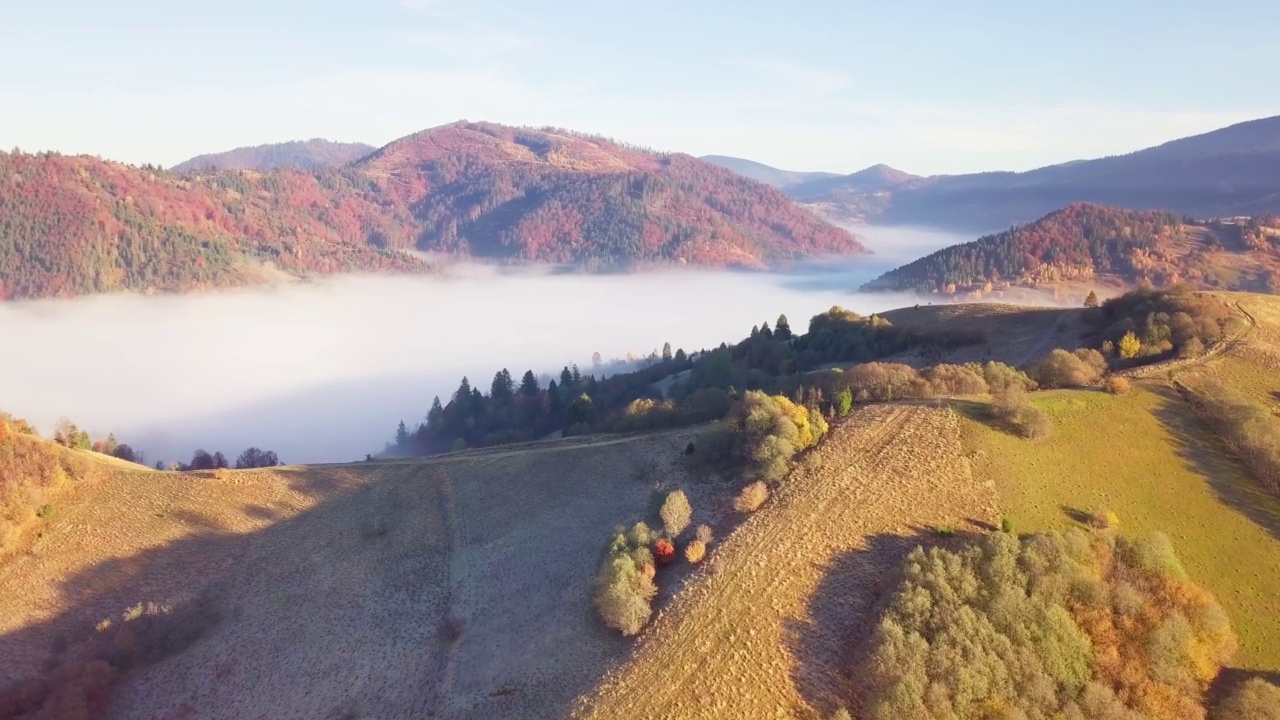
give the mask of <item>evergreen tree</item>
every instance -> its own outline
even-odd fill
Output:
[[[439,396],[436,396],[433,401],[432,406],[427,416],[427,427],[430,432],[438,435],[443,433],[444,429],[444,411]],[[399,444],[398,438],[396,443]],[[401,425],[403,428],[403,421]]]
[[[675,361],[682,364],[687,362],[687,356],[684,350],[681,348],[677,349],[674,357]]]
[[[760,334],[766,338],[773,338],[773,333],[767,321],[762,324],[760,330]]]
[[[776,321],[774,333],[775,338],[782,340],[789,340],[794,336],[791,330],[787,316],[785,314],[781,314]]]
[[[673,359],[673,355],[671,345],[669,342],[665,342],[662,349],[662,353],[661,357],[664,362],[668,362]]]
[[[1099,307],[1099,299],[1095,291],[1091,290],[1084,301],[1084,308],[1095,308]]]
[[[455,392],[454,399],[460,406],[467,405],[471,395],[471,386],[467,377],[465,375],[461,381],[458,390]]]
[[[760,333],[760,328],[754,324],[750,332],[750,337],[753,338],[758,337]]]
[[[540,389],[538,381],[531,368],[523,375],[519,393],[527,397],[536,397]]]
[[[575,385],[581,381],[581,375],[577,364],[572,365],[572,379]]]
[[[551,415],[555,416],[560,412],[561,406],[561,401],[559,389],[555,380],[550,380],[548,388],[548,395],[549,411]]]
[[[490,398],[499,406],[505,406],[510,402],[514,395],[514,384],[513,379],[509,371],[505,368],[495,373],[491,386]]]
[[[560,375],[560,388],[570,388],[574,382],[573,375],[568,366],[565,366]]]
[[[408,449],[410,443],[409,436],[405,422],[401,420],[398,425],[396,435],[395,443],[398,449],[404,450]]]

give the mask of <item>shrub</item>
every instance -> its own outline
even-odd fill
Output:
[[[624,635],[633,635],[640,632],[653,613],[653,608],[650,604],[658,593],[658,586],[653,584],[654,572],[654,560],[647,547],[632,547],[623,533],[616,533],[613,538],[599,570],[595,577],[595,609],[599,611],[604,623]]]
[[[646,548],[652,543],[655,538],[654,534],[645,521],[639,521],[627,532],[625,540],[633,546]]]
[[[818,443],[828,430],[827,422],[816,409],[809,409],[782,396],[769,396],[759,391],[748,391],[723,422],[704,433],[699,439],[690,464],[705,471],[714,469],[726,472],[740,471],[747,479],[780,480],[789,472],[795,454]]]
[[[989,388],[984,372],[975,365],[961,366],[944,364],[940,364],[928,370],[925,374],[928,381],[928,394],[932,396],[957,396],[980,395],[988,392]]]
[[[675,548],[671,541],[664,538],[660,538],[653,543],[652,551],[654,559],[658,565],[666,565],[671,563],[675,558]]]
[[[916,548],[906,559],[901,583],[878,622],[863,677],[869,692],[866,717],[876,720],[936,717],[959,718],[1062,718],[1176,720],[1204,718],[1202,694],[1236,646],[1229,622],[1214,597],[1185,578],[1152,569],[1136,559],[1147,551],[1117,535],[1088,533],[1078,530],[1021,537],[1000,533],[987,535],[956,550]]]
[[[1115,375],[1111,375],[1106,378],[1104,382],[1104,390],[1113,395],[1121,396],[1130,394],[1132,390],[1131,382],[1125,377]]]
[[[991,361],[982,366],[982,372],[990,393],[998,394],[1012,387],[1016,387],[1029,392],[1037,389],[1037,384],[1023,372],[1003,363]]]
[[[1010,534],[1014,534],[1014,526],[1010,517],[1002,517],[1000,529],[1002,533]]]
[[[659,513],[666,531],[671,538],[676,538],[687,528],[691,521],[692,509],[685,493],[679,489],[667,494]]]
[[[699,540],[695,539],[689,542],[686,546],[684,552],[687,561],[693,564],[697,564],[704,558],[706,551],[706,544]]]
[[[1074,353],[1061,349],[1056,349],[1030,367],[1028,374],[1040,387],[1047,388],[1077,387],[1087,385],[1097,381],[1106,368],[1106,361],[1098,351],[1087,349],[1078,350]]]
[[[1106,508],[1097,508],[1090,516],[1090,522],[1094,527],[1104,530],[1115,530],[1119,528],[1120,524],[1120,519],[1116,513]]]
[[[736,510],[743,513],[750,513],[755,511],[768,499],[769,491],[765,483],[760,481],[756,481],[744,487],[736,498],[734,504]]]
[[[1050,420],[1044,413],[1031,405],[1026,392],[1017,386],[1011,386],[995,397],[992,406],[992,413],[996,420],[1024,438],[1037,439],[1046,437],[1051,433],[1052,427]]]
[[[1280,720],[1280,688],[1262,679],[1254,677],[1248,680],[1238,686],[1215,707],[1212,714],[1212,720]]]
[[[700,524],[695,531],[695,537],[697,540],[705,545],[710,545],[714,538],[714,531],[708,524]]]

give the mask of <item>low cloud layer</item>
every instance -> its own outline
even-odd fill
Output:
[[[852,289],[897,261],[893,248],[912,244],[911,256],[958,237],[893,233],[871,235],[877,258],[768,274],[694,270],[622,275],[567,275],[466,266],[453,269],[447,277],[343,277],[292,286],[183,296],[114,296],[0,305],[0,324],[5,346],[0,365],[5,384],[0,408],[31,420],[46,432],[64,415],[99,437],[111,432],[155,459],[188,459],[193,449],[221,450],[231,458],[250,445],[276,450],[287,463],[355,460],[380,449],[401,418],[412,424],[423,418],[435,394],[447,398],[463,375],[486,390],[495,370],[551,372],[575,362],[587,369],[594,351],[608,359],[647,354],[667,342],[690,351],[742,338],[753,325],[786,313],[799,330],[813,314],[838,304],[867,313],[903,305],[903,297],[853,294]]]

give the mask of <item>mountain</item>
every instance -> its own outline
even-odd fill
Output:
[[[784,188],[810,181],[827,178],[840,177],[837,173],[817,172],[800,172],[783,170],[750,160],[728,156],[708,155],[699,158],[704,161],[728,169],[740,175],[777,188]]]
[[[797,200],[814,206],[821,214],[844,220],[860,220],[869,208],[881,212],[886,208],[893,189],[923,178],[882,164],[878,164],[851,174],[811,180],[787,188],[787,194]],[[860,208],[862,212],[849,212],[848,206]]]
[[[759,267],[817,254],[859,253],[865,250],[848,232],[824,223],[775,190],[686,155],[663,155],[561,130],[531,130],[465,121],[408,136],[341,168],[195,171],[186,174],[83,157],[0,153],[0,298],[32,298],[127,290],[184,290],[262,282],[278,277],[353,271],[425,271],[430,265],[409,251],[419,250],[498,260],[570,263],[589,270],[669,263]]]
[[[320,139],[305,140],[238,148],[227,152],[201,155],[174,166],[171,170],[178,173],[217,170],[253,170],[262,171],[286,168],[310,170],[346,165],[373,152],[377,148],[361,143],[341,143]]]
[[[846,188],[821,179],[787,187],[789,196],[836,214],[882,224],[919,224],[952,229],[981,231],[1028,222],[1072,203],[1089,202],[1133,209],[1160,209],[1207,218],[1280,212],[1280,116],[1239,124],[1121,156],[1071,162],[1024,172],[997,172],[909,179],[886,189]]]
[[[1184,283],[1206,288],[1271,292],[1280,291],[1280,219],[1273,217],[1224,222],[1195,222],[1167,212],[1122,210],[1093,204],[1075,204],[1046,216],[1032,223],[938,251],[894,270],[863,286],[866,291],[885,290],[949,294],[983,292],[1008,284],[1034,286],[1065,281],[1090,281],[1103,276],[1129,286],[1149,282],[1157,286]]]

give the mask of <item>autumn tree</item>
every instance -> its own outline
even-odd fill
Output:
[[[1118,345],[1120,357],[1124,359],[1131,359],[1137,357],[1141,351],[1142,346],[1140,341],[1133,331],[1128,331],[1121,339]]]
[[[673,538],[678,537],[691,522],[692,514],[692,508],[684,492],[680,490],[674,490],[667,495],[660,509],[659,514],[663,522],[664,528],[669,536]]]

